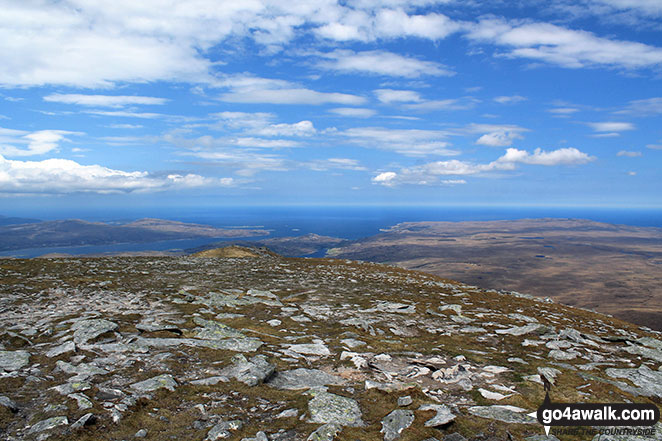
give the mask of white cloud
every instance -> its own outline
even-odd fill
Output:
[[[172,118],[172,116],[160,113],[146,112],[120,111],[112,111],[90,110],[86,110],[85,113],[102,116],[119,117],[147,119]]]
[[[373,178],[373,182],[379,184],[391,187],[402,184],[421,185],[447,185],[451,183],[465,183],[458,180],[441,179],[442,177],[455,176],[482,175],[493,172],[504,172],[516,170],[518,164],[523,164],[547,166],[570,165],[581,165],[592,161],[596,159],[574,148],[563,148],[548,152],[537,148],[533,153],[509,147],[504,155],[492,162],[483,164],[459,160],[438,161],[401,169],[397,172],[391,171],[383,172]]]
[[[662,63],[662,48],[637,42],[610,39],[597,36],[590,32],[574,30],[547,23],[525,23],[495,18],[488,18],[467,26],[469,38],[475,41],[486,42],[509,48],[508,52],[502,55],[513,58],[523,58],[546,62],[569,68],[578,68],[590,66],[601,66],[630,69],[654,67]]]
[[[43,130],[31,132],[0,128],[0,154],[8,156],[26,156],[41,155],[53,151],[57,151],[60,143],[69,141],[65,135],[83,135],[79,132],[75,132],[59,130]]]
[[[269,125],[276,117],[273,113],[259,112],[253,113],[224,111],[226,112],[215,113],[210,115],[211,118],[218,119],[221,127],[237,128],[242,129],[259,129]]]
[[[87,106],[110,107],[122,107],[128,105],[164,105],[168,100],[163,98],[140,96],[96,95],[70,94],[52,94],[44,97],[44,101]]]
[[[622,10],[635,10],[645,15],[649,15],[654,17],[658,17],[662,16],[662,3],[658,0],[591,0],[594,3],[607,5],[615,9]]]
[[[336,169],[358,171],[366,171],[365,167],[361,166],[358,160],[346,158],[331,158],[327,159],[317,160],[299,163],[299,165],[310,169],[314,171],[324,171]]]
[[[143,125],[135,124],[112,124],[105,126],[109,128],[120,129],[139,129],[144,127]]]
[[[586,124],[597,132],[619,132],[623,131],[634,130],[635,126],[631,123],[625,122],[592,122]]]
[[[415,91],[406,90],[380,89],[374,90],[374,92],[380,102],[387,104],[396,103],[415,103],[423,101],[419,93]]]
[[[344,107],[342,108],[334,108],[329,110],[329,112],[342,116],[346,117],[359,118],[368,118],[375,115],[377,113],[375,110],[367,108],[350,108]]]
[[[513,95],[511,96],[499,96],[494,98],[494,101],[500,104],[512,104],[524,101],[528,100],[526,99],[528,98],[518,95]]]
[[[256,130],[256,133],[263,136],[285,136],[292,137],[311,136],[317,133],[317,131],[311,121],[305,120],[297,123],[289,124],[284,123],[280,124],[272,124]]]
[[[0,155],[0,193],[9,194],[60,194],[80,192],[93,193],[122,193],[156,191],[171,189],[186,188],[205,186],[229,186],[233,184],[233,178],[212,179],[193,174],[171,174],[160,176],[141,171],[129,172],[112,169],[98,165],[82,165],[74,161],[63,159],[49,159],[41,161],[27,161],[9,160]]]
[[[479,124],[471,124],[465,129],[471,133],[484,133],[474,142],[479,145],[483,145],[495,147],[503,147],[512,145],[513,141],[516,139],[523,139],[522,133],[529,131],[528,129],[514,125],[501,125]]]
[[[338,133],[342,136],[347,137],[350,141],[363,147],[394,151],[401,154],[409,156],[440,155],[448,156],[457,154],[459,152],[449,149],[450,143],[445,140],[450,134],[446,132],[433,130],[407,129],[391,129],[380,127],[360,127],[358,128],[352,128]]]
[[[637,116],[644,116],[662,114],[662,97],[647,98],[649,99],[636,100],[630,101],[628,105],[622,110],[616,112],[614,113],[621,114],[631,114]]]
[[[558,107],[554,108],[548,109],[548,112],[554,114],[555,116],[562,117],[568,117],[573,114],[579,111],[581,109],[570,107]]]
[[[617,156],[634,157],[638,157],[642,156],[642,153],[638,151],[632,151],[622,150],[617,153]]]
[[[647,144],[646,147],[650,149],[657,150],[662,150],[662,144]]]
[[[229,92],[221,94],[218,98],[222,101],[236,103],[258,103],[281,104],[301,104],[318,105],[330,103],[349,105],[359,105],[367,101],[362,97],[349,94],[330,92],[320,92],[302,87],[288,81],[268,79],[245,75],[241,75],[227,78],[217,84],[222,87],[229,88]]]
[[[449,110],[465,110],[473,108],[479,100],[469,97],[462,98],[456,98],[440,100],[424,100],[420,102],[403,104],[402,107],[409,110],[420,111]]]
[[[320,55],[325,59],[316,65],[321,68],[346,73],[360,73],[411,78],[417,78],[423,76],[449,76],[454,74],[439,63],[421,60],[381,50],[375,51],[354,52],[350,50],[338,50]]]
[[[240,138],[228,139],[226,143],[228,145],[234,145],[244,147],[274,148],[284,148],[299,147],[300,145],[298,142],[290,140],[274,139],[267,139],[251,137],[238,137]]]

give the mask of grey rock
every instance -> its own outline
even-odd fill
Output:
[[[429,411],[431,410],[436,411],[436,415],[432,418],[425,422],[425,427],[436,427],[444,425],[449,423],[455,419],[456,417],[446,405],[440,404],[424,404],[419,407],[419,411]]]
[[[73,335],[75,344],[78,345],[84,344],[91,340],[93,340],[101,335],[119,328],[117,324],[108,320],[102,319],[91,319],[79,321],[70,328],[75,331]]]
[[[662,371],[655,371],[643,364],[638,368],[627,368],[621,369],[613,368],[609,368],[605,371],[607,375],[613,378],[624,378],[629,380],[638,387],[633,391],[644,396],[652,397],[654,396],[662,398]]]
[[[574,351],[565,351],[557,349],[554,349],[549,352],[548,357],[557,360],[570,360],[575,359],[578,355],[578,353]]]
[[[206,320],[195,316],[194,321],[197,325],[202,326],[202,329],[197,332],[196,337],[200,339],[209,340],[216,340],[230,338],[240,338],[245,337],[242,333],[222,323],[210,320]]]
[[[0,396],[0,406],[2,406],[8,408],[12,413],[16,413],[19,409],[15,402],[9,398],[5,396]]]
[[[83,427],[93,425],[96,421],[96,416],[92,413],[87,413],[81,417],[69,427],[73,430],[78,429]]]
[[[466,438],[459,433],[455,432],[444,437],[443,441],[467,441]]]
[[[135,383],[130,385],[130,387],[138,392],[142,393],[151,392],[163,388],[174,391],[177,386],[177,383],[171,374],[162,374],[140,382]]]
[[[178,326],[170,324],[165,323],[149,322],[143,322],[136,325],[136,329],[143,332],[156,332],[165,331],[170,332],[181,335],[183,334],[182,330]]]
[[[343,426],[350,426],[355,427],[364,426],[361,418],[362,414],[357,402],[355,400],[326,392],[320,391],[315,391],[313,399],[309,401],[308,406],[311,422],[324,423],[334,423]]]
[[[59,426],[65,425],[69,424],[68,420],[66,416],[55,416],[41,421],[35,424],[29,429],[28,433],[32,434],[45,431],[47,430],[51,430]]]
[[[517,336],[533,333],[539,333],[537,332],[542,331],[547,328],[541,324],[534,323],[518,327],[513,327],[506,329],[500,329],[496,330],[496,334],[507,334]]]
[[[561,375],[561,371],[557,369],[549,367],[538,367],[537,370],[541,378],[543,377],[552,385],[556,384],[555,383],[555,379],[560,373]]]
[[[239,381],[249,386],[255,386],[263,382],[271,376],[275,370],[275,366],[269,363],[264,355],[256,355],[249,361],[242,355],[234,356],[233,365],[222,370],[221,374],[231,378],[235,378]]]
[[[524,438],[524,441],[560,441],[556,436],[552,435],[546,435],[538,434],[540,435],[536,435]]]
[[[239,430],[243,427],[243,423],[239,420],[235,420],[231,421],[223,421],[213,426],[209,431],[205,440],[212,441],[228,438],[232,435],[230,429],[234,431]]]
[[[135,438],[143,438],[147,436],[147,430],[143,428],[143,429],[138,430],[134,435]]]
[[[351,349],[365,345],[367,344],[363,341],[352,338],[347,338],[349,339],[345,339],[341,340],[341,343]]]
[[[326,356],[331,354],[327,346],[321,341],[317,341],[310,344],[292,344],[288,345],[288,351],[296,352],[296,353],[305,355],[309,355]]]
[[[18,370],[24,367],[29,363],[30,353],[26,351],[20,350],[15,351],[0,351],[0,369],[4,370],[9,372]]]
[[[195,380],[191,381],[191,384],[195,385],[199,385],[208,386],[217,384],[220,382],[228,382],[229,378],[225,376],[214,376],[203,379]]]
[[[292,409],[287,409],[281,412],[275,417],[276,419],[285,418],[297,417],[299,412],[297,409],[291,408]]]
[[[631,354],[638,355],[654,360],[658,362],[662,363],[662,350],[650,348],[649,347],[634,345],[632,345],[625,348],[625,351]]]
[[[78,406],[80,410],[83,410],[88,409],[93,407],[93,403],[90,401],[88,397],[83,394],[79,393],[73,393],[68,395],[69,398],[74,399],[77,401]]]
[[[87,379],[96,375],[103,375],[110,373],[106,370],[98,367],[90,363],[80,363],[79,365],[75,365],[65,362],[59,359],[56,363],[57,368],[64,372],[68,374],[74,374],[75,381],[83,381]]]
[[[219,340],[201,340],[196,342],[195,346],[200,346],[214,349],[225,350],[229,350],[237,352],[253,352],[260,348],[263,344],[261,340],[254,338],[245,337],[241,338],[231,338]]]
[[[409,410],[396,409],[382,419],[382,427],[381,432],[384,433],[384,441],[393,441],[399,439],[403,430],[411,426],[415,418],[414,413]]]
[[[76,347],[74,341],[69,341],[53,348],[46,352],[46,356],[50,358],[54,357],[70,352],[76,352]]]
[[[342,427],[336,424],[329,423],[320,427],[312,433],[311,433],[307,439],[307,441],[333,441],[336,437],[341,431]]]
[[[330,385],[342,385],[345,381],[340,377],[329,374],[320,370],[314,369],[299,368],[293,370],[275,373],[272,378],[267,381],[267,385],[280,389],[295,390],[308,389],[321,386]]]
[[[642,345],[657,349],[662,351],[662,340],[660,340],[650,337],[643,337],[638,339],[637,338],[636,342]]]
[[[479,417],[501,421],[506,423],[523,424],[538,424],[538,420],[526,414],[530,412],[518,407],[506,405],[493,405],[491,406],[477,406],[469,407],[468,410],[471,414]]]
[[[398,406],[403,407],[409,406],[409,405],[413,403],[413,398],[412,400],[411,396],[404,396],[398,398]]]

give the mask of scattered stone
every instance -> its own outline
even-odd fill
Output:
[[[653,371],[647,366],[642,364],[639,368],[633,369],[623,368],[625,369],[610,368],[606,369],[606,374],[613,378],[624,378],[629,380],[637,386],[636,392],[644,396],[662,398],[662,371]]]
[[[83,410],[88,409],[93,407],[93,403],[90,401],[88,397],[83,394],[79,393],[73,393],[68,395],[69,398],[74,399],[77,401],[78,406],[80,410]]]
[[[210,320],[207,320],[200,317],[195,317],[193,322],[202,327],[196,334],[196,338],[207,340],[217,340],[229,338],[239,338],[246,337],[242,333],[222,323]]]
[[[444,437],[443,441],[467,441],[467,439],[459,433],[455,432]],[[430,440],[425,440],[428,441]]]
[[[51,358],[67,353],[76,351],[76,347],[74,341],[70,341],[55,347],[46,352],[47,357]]]
[[[159,389],[164,388],[173,392],[178,385],[172,375],[168,374],[162,374],[143,381],[135,383],[130,385],[130,387],[138,392],[143,393],[151,392]]]
[[[75,345],[81,345],[86,344],[88,341],[93,340],[106,333],[113,331],[118,328],[118,324],[105,319],[91,319],[79,321],[70,328],[75,331],[73,335]]]
[[[26,351],[20,350],[15,351],[0,351],[0,369],[10,372],[18,370],[26,366],[29,362],[30,357],[30,353]]]
[[[83,381],[94,376],[107,374],[109,373],[106,369],[100,368],[90,363],[82,363],[75,365],[65,362],[59,359],[56,363],[56,367],[60,370],[66,373],[76,375],[72,379],[72,381],[82,382]]]
[[[662,350],[656,349],[651,348],[642,346],[631,345],[625,348],[626,353],[627,352],[635,355],[639,355],[656,361],[662,363]]]
[[[499,401],[508,397],[512,395],[504,395],[500,393],[491,391],[481,388],[477,389],[483,397],[487,399],[492,400]]]
[[[55,416],[41,421],[35,424],[29,429],[28,433],[32,434],[45,431],[47,430],[51,430],[59,426],[65,425],[69,424],[68,420],[66,416]]]
[[[341,343],[351,349],[366,345],[367,344],[363,341],[358,340],[353,338],[347,338],[349,339],[345,339],[341,340]]]
[[[405,407],[411,405],[413,402],[413,398],[412,400],[411,396],[404,396],[398,398],[398,406],[403,407]]]
[[[235,420],[231,421],[223,421],[213,426],[209,431],[205,440],[210,441],[215,441],[221,439],[229,438],[232,434],[230,430],[236,431],[241,429],[243,427],[243,423],[239,420]]]
[[[308,355],[327,356],[331,354],[327,346],[320,339],[311,344],[292,344],[288,345],[288,351],[294,352],[300,354]]]
[[[541,324],[535,323],[530,324],[518,327],[513,327],[506,329],[500,329],[496,330],[496,334],[507,334],[517,336],[533,333],[537,333],[547,328]]]
[[[552,386],[555,384],[555,380],[558,375],[561,374],[561,371],[557,369],[549,367],[538,367],[537,370],[541,378],[541,382],[542,382],[542,378],[545,378]]]
[[[222,370],[221,375],[233,378],[249,386],[255,386],[263,382],[271,376],[275,370],[275,366],[269,363],[264,355],[256,355],[249,361],[242,355],[233,356],[233,365]]]
[[[13,401],[9,398],[5,396],[0,396],[0,406],[1,406],[8,408],[12,413],[17,413],[19,409],[15,402]]]
[[[575,359],[579,354],[577,352],[571,351],[564,351],[556,349],[554,349],[549,352],[548,357],[553,359],[566,361]]]
[[[287,409],[275,416],[276,419],[297,417],[299,412],[298,413],[298,409],[291,408],[293,409]]]
[[[337,435],[341,432],[342,428],[339,424],[329,423],[320,427],[312,433],[310,435],[307,439],[307,441],[333,441]]]
[[[260,431],[256,433],[255,437],[249,438],[242,438],[242,440],[240,441],[269,441],[269,439],[266,433],[262,431]]]
[[[93,425],[96,421],[97,420],[96,416],[92,413],[87,413],[81,417],[69,427],[73,430],[74,430],[87,426]]]
[[[135,438],[143,438],[147,436],[147,430],[143,428],[143,429],[138,430],[134,435]]]
[[[311,422],[324,423],[333,423],[345,426],[359,427],[364,425],[361,419],[362,414],[357,402],[355,400],[330,393],[322,391],[315,391],[313,399],[309,401],[308,406]]]
[[[293,370],[275,373],[267,382],[268,385],[280,389],[296,390],[307,389],[329,385],[343,385],[345,381],[340,377],[315,369],[298,368]]]
[[[411,426],[415,418],[413,411],[398,409],[392,412],[382,419],[382,427],[381,432],[384,433],[384,441],[393,441],[400,438],[402,431]]]
[[[275,319],[273,319],[266,322],[266,323],[273,327],[276,327],[281,325],[282,324],[281,320]]]
[[[228,382],[230,381],[228,377],[224,376],[212,376],[214,377],[210,377],[203,379],[195,380],[191,381],[191,384],[197,385],[201,385],[206,386],[215,385],[221,382]]]
[[[560,441],[556,436],[552,435],[544,435],[538,434],[540,435],[536,435],[524,438],[524,441]],[[604,439],[606,438],[602,438],[600,439]]]
[[[432,418],[425,422],[425,427],[436,427],[444,425],[449,423],[455,419],[456,417],[446,405],[441,404],[424,404],[419,407],[419,411],[437,411],[436,415]]]
[[[507,423],[520,424],[538,424],[538,420],[527,415],[528,411],[519,407],[507,405],[493,405],[491,406],[474,406],[468,408],[468,412],[473,415],[488,419],[493,419]]]

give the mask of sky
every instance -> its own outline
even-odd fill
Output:
[[[552,205],[662,208],[662,3],[658,0],[547,0],[543,1],[457,0],[313,0],[297,2],[276,0],[130,0],[0,0],[0,208],[0,212],[97,207],[175,207],[247,205]]]

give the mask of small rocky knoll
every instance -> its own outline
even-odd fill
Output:
[[[662,341],[659,333],[603,315],[516,293],[481,289],[428,275],[383,265],[331,259],[291,259],[257,251],[252,257],[143,257],[20,259],[0,259],[0,440],[231,440],[254,441],[297,440],[432,441],[545,440],[543,427],[527,414],[536,410],[544,398],[543,378],[553,384],[552,399],[565,402],[662,402]]]

